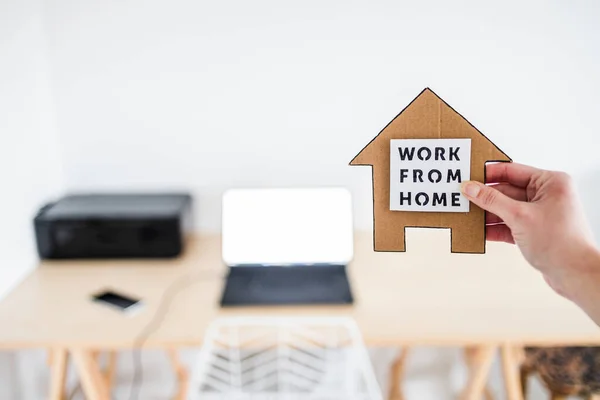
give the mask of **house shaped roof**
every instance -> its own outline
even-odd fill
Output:
[[[426,88],[389,123],[355,156],[349,165],[374,165],[390,159],[381,155],[389,152],[389,139],[424,139],[428,138],[435,139],[466,138],[477,139],[473,146],[474,151],[483,153],[487,161],[511,161],[510,157],[501,150],[480,131],[429,88]]]

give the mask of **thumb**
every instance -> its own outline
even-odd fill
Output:
[[[466,181],[461,184],[461,191],[470,201],[485,210],[494,213],[506,222],[512,221],[519,207],[519,202],[509,197],[492,187],[476,181]]]

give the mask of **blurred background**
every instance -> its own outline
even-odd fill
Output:
[[[600,234],[600,166],[599,147],[600,118],[600,3],[592,0],[557,1],[317,1],[233,0],[229,1],[153,0],[1,0],[0,13],[0,298],[36,264],[31,220],[39,205],[65,192],[92,190],[126,191],[164,189],[188,190],[195,196],[196,229],[204,231],[219,231],[221,195],[229,187],[345,186],[353,192],[355,229],[371,230],[372,206],[369,168],[348,168],[349,160],[425,87],[430,87],[517,162],[566,171],[575,176],[595,230]]]

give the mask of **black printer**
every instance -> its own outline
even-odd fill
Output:
[[[192,198],[189,194],[179,193],[163,193],[161,194],[83,194],[69,195],[42,207],[34,218],[34,225],[38,252],[41,258],[59,259],[74,258],[158,258],[175,257],[181,253],[184,246],[186,233],[190,230],[192,220],[191,215]]]

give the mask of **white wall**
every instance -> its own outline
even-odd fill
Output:
[[[42,2],[35,0],[26,0],[15,2],[0,2],[0,298],[37,263],[32,230],[32,220],[36,210],[43,202],[60,192],[62,185],[62,174],[53,111],[44,41]]]
[[[101,188],[133,189],[163,187],[190,188],[198,198],[201,229],[219,230],[221,191],[231,186],[343,185],[353,189],[358,228],[371,227],[370,169],[346,166],[350,159],[425,86],[430,86],[517,161],[574,172],[589,171],[598,165],[600,82],[600,37],[598,1],[469,2],[425,1],[319,1],[236,0],[230,1],[160,0],[103,1],[49,0],[47,35],[65,157],[66,183],[70,189]]]

